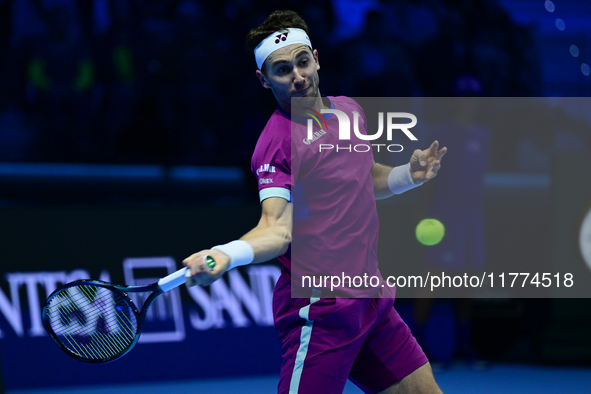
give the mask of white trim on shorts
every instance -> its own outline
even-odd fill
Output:
[[[301,376],[303,371],[304,363],[307,353],[312,331],[314,321],[309,319],[309,311],[311,304],[320,300],[321,290],[317,289],[312,289],[312,296],[310,299],[310,304],[305,306],[300,309],[299,316],[307,321],[301,330],[300,345],[297,352],[289,388],[289,394],[296,394],[298,393]]]

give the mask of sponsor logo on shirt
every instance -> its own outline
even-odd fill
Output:
[[[259,180],[259,184],[269,184],[273,183],[273,178],[264,178]]]
[[[270,164],[262,164],[256,171],[257,176],[261,175],[259,174],[265,172],[271,173],[275,173],[276,171],[275,166],[271,166]]]
[[[320,131],[313,132],[313,137],[314,138],[310,139],[307,138],[302,141],[306,144],[309,145],[313,142],[314,142],[327,133],[322,129],[318,130]]]

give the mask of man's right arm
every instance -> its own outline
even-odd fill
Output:
[[[254,252],[254,257],[253,264],[261,263],[282,255],[286,252],[291,241],[291,237],[293,216],[293,204],[282,198],[276,197],[272,197],[264,200],[262,204],[262,213],[261,218],[257,226],[239,239],[249,243]]]
[[[262,215],[257,226],[239,239],[248,243],[254,253],[254,258],[251,264],[261,263],[272,259],[285,253],[291,241],[293,214],[293,204],[280,197],[270,197],[262,201]],[[183,264],[191,270],[191,278],[187,280],[187,285],[209,285],[218,279],[227,271],[231,264],[230,257],[218,249],[207,249],[194,254],[184,260]],[[212,270],[206,267],[204,262],[207,255],[211,256],[216,262],[216,267]]]

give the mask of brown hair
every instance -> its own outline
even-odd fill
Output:
[[[306,23],[296,12],[289,10],[277,10],[272,13],[261,25],[249,31],[246,38],[246,48],[248,53],[252,55],[256,47],[262,41],[268,36],[276,31],[289,28],[298,28],[304,30],[309,36],[309,30]]]

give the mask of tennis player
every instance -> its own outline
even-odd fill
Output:
[[[304,98],[312,110],[334,109],[363,115],[363,109],[351,98],[322,96],[319,89],[319,57],[310,40],[306,23],[293,11],[275,11],[260,26],[247,33],[247,46],[254,54],[257,65],[256,74],[262,86],[272,91],[279,104],[261,134],[252,158],[252,172],[258,180],[262,214],[258,225],[238,240],[195,253],[182,262],[192,270],[186,285],[210,285],[233,267],[264,262],[277,257],[282,264],[282,273],[275,287],[273,301],[274,321],[282,346],[282,362],[278,392],[282,394],[293,393],[341,394],[348,378],[366,393],[441,393],[424,353],[394,307],[394,299],[378,293],[366,298],[345,297],[327,297],[325,289],[310,289],[306,298],[291,297],[294,283],[292,276],[296,264],[292,241],[306,239],[297,256],[315,259],[309,264],[317,267],[344,256],[346,269],[352,272],[377,272],[377,246],[378,224],[375,200],[392,196],[418,186],[437,175],[446,148],[439,149],[437,140],[426,150],[415,150],[407,165],[394,168],[376,164],[371,153],[352,156],[329,150],[318,152],[318,143],[338,143],[338,133],[316,130],[312,139],[307,138],[305,123],[292,128],[293,121],[302,114],[292,112],[292,98]],[[336,116],[325,116],[327,130],[336,130]],[[214,257],[216,264],[212,270],[204,263],[207,255]],[[367,134],[363,120],[359,127],[361,133]],[[292,153],[299,158],[297,164],[292,159]]]

